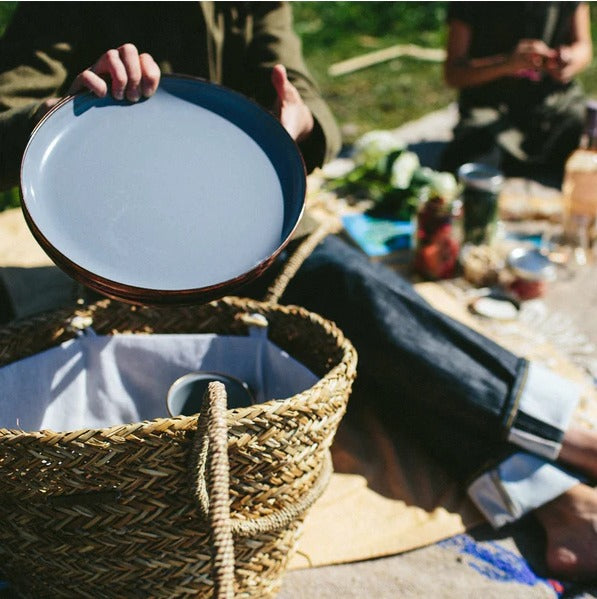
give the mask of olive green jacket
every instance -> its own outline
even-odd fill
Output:
[[[271,83],[271,68],[278,63],[285,65],[289,76],[314,115],[316,123],[314,132],[301,146],[308,172],[332,158],[339,149],[340,136],[334,119],[304,63],[300,41],[293,31],[291,7],[285,3],[267,2],[22,2],[0,43],[0,190],[18,184],[20,161],[34,123],[34,115],[44,99],[63,96],[78,73],[92,65],[107,50],[129,42],[153,56],[163,72],[197,76],[239,91],[269,109],[275,102],[275,92]]]

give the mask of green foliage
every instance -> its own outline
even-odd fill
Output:
[[[421,166],[417,155],[403,147],[399,148],[397,143],[388,132],[371,131],[357,141],[354,147],[354,167],[341,177],[327,181],[326,186],[340,192],[343,197],[372,200],[373,204],[368,213],[380,217],[407,221],[411,219],[422,204],[431,198],[440,198],[443,205],[449,206],[458,193],[458,186],[455,178],[451,173],[435,171],[425,166]]]
[[[292,2],[297,30],[307,44],[336,45],[353,38],[354,34],[399,40],[407,40],[413,43],[430,42],[432,37],[437,43],[441,42],[442,26],[445,20],[447,2],[364,2],[336,1],[332,2]]]
[[[9,190],[0,193],[0,212],[5,210],[9,208],[15,208],[20,206],[20,198],[18,186]]]
[[[18,3],[14,1],[0,1],[0,36],[2,35],[13,14],[16,7]]]

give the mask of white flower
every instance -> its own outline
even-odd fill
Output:
[[[354,147],[354,159],[357,164],[364,164],[373,167],[378,167],[381,163],[385,164],[385,159],[389,153],[403,150],[405,146],[403,142],[398,139],[390,131],[375,130],[366,133],[355,142]]]
[[[446,172],[435,172],[431,181],[431,188],[434,193],[445,200],[450,201],[455,198],[458,189],[458,185],[456,180],[452,173]]]
[[[410,186],[413,174],[420,166],[420,162],[416,153],[407,151],[399,155],[392,165],[390,183],[395,188],[404,190]]]

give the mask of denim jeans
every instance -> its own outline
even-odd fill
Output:
[[[281,299],[281,303],[300,305],[337,323],[356,348],[359,356],[357,379],[350,402],[373,401],[390,418],[414,431],[430,454],[440,461],[455,477],[464,482],[520,449],[506,440],[515,415],[517,394],[525,376],[527,361],[514,355],[487,338],[434,309],[417,293],[409,282],[383,265],[370,262],[366,256],[337,237],[331,235],[319,245],[295,275]],[[538,434],[560,440],[562,434],[537,420],[528,425]],[[240,295],[260,296],[262,289],[257,284]],[[274,276],[275,268],[266,276]]]

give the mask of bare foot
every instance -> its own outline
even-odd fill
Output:
[[[558,460],[559,461],[572,466],[595,479],[597,479],[597,431],[583,429],[581,428],[570,428],[565,434]]]
[[[572,579],[585,579],[597,577],[597,490],[583,484],[578,484],[565,493],[543,506],[535,510],[535,514],[545,529],[547,540],[546,562],[550,573]]]

